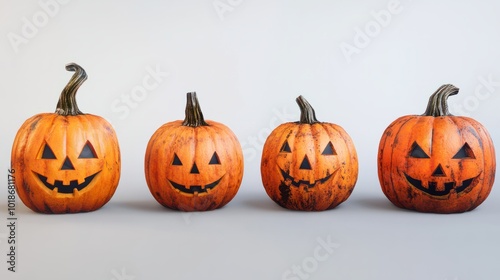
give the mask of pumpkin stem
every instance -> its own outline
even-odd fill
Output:
[[[301,112],[299,124],[312,124],[320,122],[316,119],[316,118],[314,109],[302,95],[301,95],[295,99],[298,104]]]
[[[201,126],[208,126],[208,125],[205,121],[195,92],[190,92],[188,93],[187,94],[187,102],[185,112],[185,119],[182,124],[184,126],[196,127]]]
[[[63,90],[58,101],[56,111],[57,114],[65,116],[72,115],[70,116],[80,115],[84,114],[79,109],[76,102],[76,93],[79,88],[87,78],[87,74],[83,68],[75,63],[70,63],[66,65],[66,70],[69,71],[75,72],[68,83]]]
[[[448,109],[447,100],[449,96],[458,94],[459,88],[456,87],[450,84],[445,84],[438,88],[436,92],[432,94],[429,100],[426,111],[424,112],[423,116],[431,116],[435,117],[444,116],[452,116]]]

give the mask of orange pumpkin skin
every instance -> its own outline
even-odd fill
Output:
[[[279,205],[287,209],[309,211],[321,211],[333,208],[348,199],[354,188],[358,175],[358,162],[356,150],[350,137],[343,128],[335,124],[315,121],[302,121],[302,116],[300,122],[291,122],[282,124],[275,128],[268,137],[263,148],[261,163],[261,172],[262,182],[268,196]],[[305,108],[301,107],[301,111],[313,109],[301,95],[297,100],[306,104]],[[309,112],[314,116],[314,111]]]
[[[231,201],[238,192],[243,176],[243,153],[239,141],[231,130],[226,126],[217,122],[208,120],[192,125],[186,124],[187,121],[178,120],[164,124],[153,134],[147,146],[145,158],[145,175],[148,187],[154,198],[162,205],[168,208],[184,211],[204,211],[216,209],[222,207]],[[198,106],[195,93],[188,93],[188,107],[194,103]],[[186,115],[191,114],[190,109],[186,108]],[[199,114],[203,118],[200,109]]]
[[[100,208],[110,200],[116,190],[120,176],[120,153],[116,135],[110,124],[101,117],[89,114],[63,115],[59,112],[38,114],[26,120],[17,133],[14,142],[11,154],[11,164],[16,173],[16,190],[23,203],[35,212],[48,213],[72,213],[93,211]]]
[[[458,93],[458,89],[450,85],[444,85],[431,97],[427,112],[423,115],[403,116],[394,121],[384,132],[379,145],[378,160],[378,175],[383,192],[392,203],[399,207],[423,212],[444,213],[458,213],[472,210],[481,204],[488,196],[492,188],[495,176],[496,164],[494,146],[487,130],[478,122],[471,118],[451,115],[447,112],[446,97]],[[427,114],[432,106],[438,106],[442,113],[434,114]],[[439,99],[438,104],[432,104],[434,100]]]

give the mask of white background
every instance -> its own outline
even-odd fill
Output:
[[[308,279],[419,279],[434,280],[497,279],[500,275],[500,191],[497,183],[486,202],[472,212],[452,215],[421,214],[395,208],[382,194],[377,177],[376,158],[379,139],[384,129],[399,116],[423,113],[429,96],[442,84],[451,83],[460,88],[460,94],[449,99],[450,111],[457,115],[469,115],[487,127],[494,141],[500,141],[499,121],[500,91],[500,4],[496,1],[337,1],[265,1],[261,0],[139,1],[31,1],[0,0],[0,90],[2,98],[0,110],[0,165],[5,175],[0,197],[0,279],[7,279]],[[54,111],[60,92],[72,75],[63,68],[69,62],[76,62],[86,69],[89,77],[76,95],[81,111],[102,116],[112,123],[119,137],[122,154],[122,177],[114,198],[101,209],[91,213],[68,215],[44,215],[34,213],[19,202],[17,209],[17,273],[7,272],[7,170],[10,164],[10,151],[15,134],[25,119],[37,113]],[[245,175],[239,193],[225,208],[205,213],[182,213],[162,208],[150,194],[143,175],[143,159],[147,142],[155,130],[166,122],[184,118],[185,95],[189,91],[197,91],[205,117],[228,125],[240,139],[245,153]],[[285,210],[274,204],[265,193],[260,180],[260,153],[265,138],[278,123],[298,120],[299,112],[295,99],[301,93],[314,107],[319,120],[340,124],[352,136],[359,155],[360,169],[358,182],[351,197],[336,209],[318,213],[304,213]],[[161,72],[154,88],[141,95],[136,92],[150,73]],[[335,244],[327,251],[318,247],[323,241]],[[41,3],[58,3],[45,9]],[[321,261],[315,251],[324,254]]]

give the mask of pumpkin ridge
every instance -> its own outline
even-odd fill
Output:
[[[217,140],[219,141],[212,141],[214,151],[216,151],[219,157],[225,158],[225,164],[234,168],[236,164],[230,157],[231,152],[226,149],[229,148],[225,145],[225,141]],[[230,197],[233,192],[233,187],[234,187],[232,183],[234,179],[230,172],[225,172],[219,180],[219,182],[224,179],[228,182],[227,188],[224,188],[221,197],[220,204],[224,205],[230,201],[234,197]],[[217,137],[223,137],[224,133],[220,128],[216,126],[214,130]],[[203,164],[207,164],[205,161]]]
[[[272,137],[271,138],[272,134],[269,135],[265,141],[262,154],[268,153],[272,149],[277,146],[281,146],[283,143],[283,141],[290,141],[290,138],[295,138],[294,130],[296,129],[293,122],[289,122],[281,124],[275,129],[276,137]],[[278,204],[285,208],[289,200],[290,196],[290,188],[285,183],[280,180],[280,184],[277,190],[273,189],[265,189],[269,196],[278,201],[283,201]],[[261,159],[261,174],[268,174],[271,172],[279,173],[278,157],[270,157],[272,158]],[[262,170],[262,160],[267,160],[266,166],[273,170]],[[281,196],[281,200],[276,198]],[[263,177],[261,178],[265,181]]]
[[[300,125],[299,126],[299,134],[305,130],[306,131],[305,135],[310,135],[310,137],[314,139],[312,145],[313,149],[311,154],[315,154],[316,145],[317,139],[314,137],[317,132],[316,131],[316,126],[312,124],[302,124]],[[315,155],[311,156],[309,149],[304,149],[304,155],[308,160],[311,166],[312,167],[317,165],[317,159]],[[301,163],[303,158],[302,159],[301,155],[297,161],[296,160],[297,164]],[[307,180],[309,181],[311,180],[310,176],[315,177],[316,177],[314,172],[312,176],[311,174]],[[299,156],[298,153],[297,156]]]
[[[153,147],[169,147],[177,149],[179,139],[183,139],[186,134],[190,132],[189,130],[184,130],[177,134],[172,134],[173,127],[170,127],[170,124],[178,125],[175,123],[170,123],[163,126],[162,130],[156,136],[155,140],[152,144]],[[158,190],[160,199],[164,199],[168,203],[172,205],[178,205],[177,201],[173,197],[169,195],[165,191],[167,186],[165,188]],[[164,170],[156,170],[155,174],[156,175],[152,176],[157,183],[167,185],[163,181],[169,178],[164,178]],[[163,140],[165,141],[165,146],[157,146],[157,144]],[[157,161],[156,160],[157,155],[154,155],[154,151],[152,151],[153,161]],[[163,156],[166,151],[159,151],[159,154]],[[167,162],[173,159],[169,158],[165,158],[164,161]],[[151,193],[154,190],[150,187]],[[149,167],[149,163],[147,166]]]
[[[321,130],[321,134],[327,134],[329,139],[334,139],[337,137],[335,136],[343,137],[344,135],[337,130],[337,127],[334,127],[335,125],[331,123],[325,123],[319,122],[317,127],[320,127],[322,131]],[[338,155],[335,158],[335,163],[339,165],[340,166],[339,160],[339,157],[343,155],[339,154],[336,154]],[[350,166],[350,157],[346,156],[348,157],[343,157],[346,161],[346,165]],[[332,170],[332,174],[336,173],[335,172],[340,170],[341,168],[339,167],[338,169]],[[320,152],[324,148],[320,146],[322,144],[318,143],[319,148]],[[344,149],[340,149],[341,152]],[[347,162],[348,160],[349,162],[348,164]],[[333,145],[333,143],[331,140],[330,143],[331,141]]]
[[[393,134],[394,136],[394,140],[393,138],[392,142],[396,142],[399,134],[402,129],[406,124],[412,120],[412,116],[406,116],[399,119],[405,122],[401,123],[403,124],[398,124],[397,131],[397,132]],[[394,149],[390,149],[390,157],[389,157],[391,160],[388,172],[389,172],[389,176],[391,184],[392,185],[394,185],[395,182],[393,176],[394,175],[392,171],[394,168],[392,159],[394,155]],[[395,187],[391,187],[391,192],[393,192],[394,196],[394,198],[398,201],[399,205],[404,205],[400,202],[399,195],[394,188]],[[398,172],[400,172],[399,169]]]
[[[413,116],[410,120],[414,123],[406,123],[402,125],[402,128],[408,125],[412,125],[409,129],[408,135],[404,138],[408,141],[402,146],[407,147],[411,147],[416,141],[416,135],[423,133],[419,130],[414,129],[417,127],[423,127],[425,130],[430,129],[429,133],[430,141],[429,150],[425,152],[432,158],[432,144],[434,140],[435,136],[435,127],[437,118],[433,117],[421,116]],[[405,162],[404,170],[408,170],[410,163],[407,159]],[[407,174],[403,171],[399,170],[398,172],[403,176]],[[398,131],[398,135],[400,135],[401,131],[402,130]],[[423,143],[416,143],[420,145],[423,145]]]
[[[483,144],[480,136],[478,132],[481,130],[480,127],[481,126],[476,124],[479,124],[475,120],[467,118],[462,118],[461,121],[466,124],[467,127],[471,127],[474,129],[469,129],[468,132],[474,135],[474,136],[478,141],[482,148],[483,148]],[[455,123],[456,125],[456,118],[452,117],[449,119],[452,119]],[[459,127],[458,125],[457,123],[457,127]],[[460,132],[462,132],[461,129]]]
[[[118,143],[117,137],[112,129],[111,124],[102,117],[90,114],[86,114],[78,116],[85,121],[84,131],[92,131],[91,136],[92,139],[101,139],[101,134],[102,130],[106,130],[106,135],[102,137],[103,138],[114,139]],[[97,142],[99,149],[99,154],[96,156],[101,159],[108,157],[116,158],[116,163],[121,161],[121,157],[120,148],[117,144],[114,149],[107,149],[102,140]],[[101,196],[104,201],[99,208],[105,205],[112,197],[116,191],[117,188],[109,188],[105,195]],[[116,165],[112,168],[116,170],[111,176],[110,181],[118,181],[121,173],[121,169],[120,165]],[[103,163],[102,169],[99,173],[104,169],[109,168]],[[99,204],[99,200],[95,200],[95,205]],[[96,143],[91,143],[95,150]],[[88,140],[88,135],[86,132],[85,136]]]
[[[412,119],[415,122],[413,123],[409,133],[409,137],[406,137],[407,139],[406,147],[411,147],[416,140],[415,141],[416,137],[415,135],[421,133],[420,131],[416,131],[414,127],[422,127],[422,125],[425,129],[429,128],[430,130],[428,134],[429,134],[430,140],[431,145],[429,145],[429,150],[424,152],[426,152],[430,156],[432,156],[433,151],[432,144],[434,140],[435,136],[435,129],[436,121],[437,119],[433,117],[429,117],[417,116]],[[423,143],[418,143],[419,145],[423,145]],[[409,166],[405,166],[406,169]],[[407,124],[403,125],[404,126]]]
[[[471,133],[477,140],[480,146],[484,151],[484,155],[489,154],[489,157],[485,156],[482,157],[482,161],[481,166],[487,166],[491,164],[494,166],[496,165],[495,154],[494,148],[492,140],[487,131],[481,124],[473,119],[467,118],[463,118],[463,122],[467,123],[467,127],[472,127],[473,130],[469,129],[467,132]],[[491,181],[492,186],[495,178],[495,171],[493,171],[491,177],[487,178],[482,171],[481,177],[483,181]],[[482,199],[482,195],[478,195],[474,201],[473,205],[478,205],[476,202]],[[484,196],[488,196],[492,189],[489,189],[485,194],[482,190],[481,192]],[[492,164],[488,162],[488,159],[491,159]],[[486,141],[488,143],[483,143]]]
[[[340,158],[344,159],[343,160],[344,166],[340,167],[333,171],[332,173],[341,172],[341,175],[334,175],[336,176],[340,176],[344,175],[346,179],[342,181],[342,185],[340,183],[336,186],[340,189],[344,188],[348,188],[348,184],[356,185],[358,175],[359,171],[359,167],[357,159],[357,153],[353,142],[351,138],[345,129],[339,125],[330,123],[328,126],[326,123],[321,123],[325,129],[330,139],[347,139],[350,141],[338,141],[342,145],[341,149],[338,149],[338,144],[336,144],[337,148],[336,150],[337,152],[336,160],[337,164],[341,164]],[[347,200],[352,193],[355,188],[351,188],[346,196],[342,197],[337,195],[328,208],[329,209]],[[337,135],[333,135],[334,132]],[[345,155],[342,153],[346,152]]]

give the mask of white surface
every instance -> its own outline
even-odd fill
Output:
[[[6,187],[0,192],[0,279],[282,279],[287,271],[304,264],[312,272],[287,279],[427,279],[431,280],[498,279],[500,252],[500,191],[496,183],[489,198],[473,212],[456,215],[420,214],[397,209],[383,196],[378,183],[376,161],[378,142],[384,129],[400,115],[423,113],[430,94],[443,83],[453,83],[462,90],[449,100],[451,113],[471,115],[488,128],[495,143],[500,139],[498,108],[500,104],[500,31],[499,4],[494,1],[327,1],[107,1],[95,4],[74,0],[57,6],[37,30],[23,35],[26,22],[45,13],[38,1],[0,0],[0,60],[1,123],[0,157],[5,175],[9,166],[11,145],[16,132],[25,119],[37,113],[54,111],[59,94],[71,75],[63,69],[66,63],[75,62],[84,67],[90,77],[77,94],[77,100],[82,111],[103,116],[113,123],[120,141],[123,173],[116,195],[104,208],[92,213],[73,215],[40,215],[18,205],[18,273],[9,273],[5,262],[7,250]],[[188,214],[163,209],[148,192],[143,173],[143,157],[148,139],[163,122],[184,118],[185,94],[189,91],[197,91],[205,117],[227,124],[242,142],[245,154],[245,173],[240,192],[226,207],[212,212]],[[315,108],[319,120],[341,124],[354,140],[360,160],[359,180],[351,197],[336,209],[319,213],[292,212],[279,208],[266,196],[260,181],[260,152],[266,136],[281,122],[298,120],[299,111],[294,99],[303,94]],[[145,79],[154,84],[146,94],[129,105],[124,101]],[[337,245],[331,254],[317,255],[321,242],[329,239]],[[343,54],[340,46],[357,44],[360,52],[348,57]],[[390,11],[391,17],[380,24],[375,19],[381,10]],[[9,41],[13,33],[25,37],[26,42],[17,46]],[[231,9],[219,14],[213,3],[227,3]],[[358,30],[373,31],[368,40],[362,41]],[[148,78],[156,70],[156,80]]]

